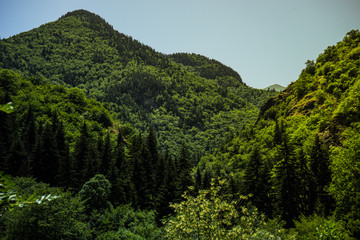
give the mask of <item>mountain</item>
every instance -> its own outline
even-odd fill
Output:
[[[278,84],[274,84],[269,86],[263,89],[266,90],[274,90],[278,92],[284,91],[283,90],[287,87],[282,86]]]
[[[0,234],[10,239],[25,238],[29,239],[68,238],[98,239],[119,238],[174,239],[181,235],[191,238],[220,234],[230,238],[281,239],[360,239],[360,210],[360,31],[350,31],[341,42],[329,47],[315,61],[308,61],[298,79],[281,92],[252,89],[244,84],[239,74],[217,61],[197,54],[179,53],[168,55],[162,54],[116,31],[100,17],[81,9],[65,15],[58,20],[35,29],[0,41],[0,178],[2,195],[0,199]],[[170,215],[163,227],[158,227],[164,218]],[[16,177],[5,176],[3,171]],[[209,223],[216,227],[209,229]]]
[[[254,193],[253,203],[261,210],[271,216],[278,216],[286,222],[288,227],[294,226],[294,220],[298,220],[300,215],[309,216],[313,214],[323,214],[329,217],[333,212],[337,220],[343,220],[354,236],[358,237],[360,233],[358,220],[360,215],[358,208],[360,202],[358,197],[360,176],[359,160],[360,128],[360,33],[357,29],[348,33],[341,42],[329,47],[315,61],[307,61],[306,67],[301,73],[298,80],[289,85],[286,89],[266,102],[261,108],[256,124],[247,128],[223,146],[219,150],[213,159],[217,159],[217,165],[222,165],[234,170],[240,176],[233,180],[244,193]]]
[[[229,131],[235,131],[250,122],[255,121],[261,104],[276,93],[253,89],[245,85],[238,73],[216,61],[199,55],[183,54],[164,55],[130,37],[116,31],[107,22],[97,15],[83,10],[78,10],[66,14],[56,21],[45,24],[37,28],[0,41],[0,68],[15,70],[26,77],[40,75],[50,80],[51,84],[58,84],[81,89],[87,96],[105,103],[107,107],[122,124],[129,124],[140,132],[154,127],[158,135],[161,150],[169,150],[174,153],[179,151],[182,142],[191,142],[191,149],[196,152],[211,149],[224,139]]]

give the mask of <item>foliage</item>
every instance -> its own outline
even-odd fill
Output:
[[[307,239],[312,240],[312,239],[316,240],[321,239],[342,239],[340,240],[351,239],[347,230],[346,230],[342,221],[336,221],[333,219],[329,219],[316,215],[307,218],[303,217],[299,221],[295,223],[295,230],[298,235],[295,239]]]
[[[105,211],[97,220],[96,225],[96,232],[98,236],[104,236],[105,233],[113,232],[119,239],[162,239],[162,234],[161,229],[157,226],[155,217],[155,213],[152,211],[136,211],[128,205],[122,205],[115,208],[110,208]]]
[[[50,239],[90,239],[90,230],[88,224],[84,222],[83,207],[81,202],[78,198],[74,198],[68,193],[63,193],[55,199],[48,199],[44,203],[45,196],[42,197],[37,201],[20,204],[11,211],[7,211],[1,218],[5,227],[5,232],[2,232],[6,239]]]
[[[176,215],[168,220],[165,225],[166,237],[169,239],[248,239],[252,236],[255,236],[260,227],[265,224],[264,217],[257,212],[256,208],[248,208],[239,204],[248,198],[244,196],[240,196],[238,201],[228,201],[225,196],[221,195],[221,188],[224,184],[224,180],[218,180],[218,185],[214,179],[209,190],[200,190],[198,196],[192,196],[188,191],[183,195],[184,200],[180,203],[170,205],[174,208]]]
[[[256,123],[235,134],[216,150],[210,159],[212,166],[222,166],[215,176],[219,174],[228,178],[236,176],[235,182],[239,183],[240,192],[248,192],[245,186],[252,186],[254,197],[253,202],[257,205],[267,202],[268,196],[261,193],[253,184],[260,182],[261,178],[266,179],[267,173],[259,174],[259,170],[267,168],[271,170],[270,186],[272,190],[271,200],[271,207],[265,207],[270,217],[272,208],[274,214],[280,216],[282,221],[286,221],[286,228],[291,227],[293,221],[299,220],[299,216],[309,217],[316,213],[328,217],[332,216],[335,211],[336,220],[343,220],[346,228],[350,230],[351,236],[359,237],[359,223],[357,188],[358,184],[357,153],[359,132],[358,127],[359,118],[358,113],[359,63],[358,49],[360,42],[360,32],[355,30],[348,33],[341,42],[328,48],[314,61],[308,61],[298,80],[290,85],[285,90],[269,100],[262,106]],[[260,154],[253,154],[254,145],[258,146]],[[235,173],[230,175],[231,170]]]
[[[336,213],[337,217],[347,222],[348,222],[348,227],[356,237],[360,236],[360,224],[359,219],[360,215],[359,208],[360,200],[359,196],[360,188],[359,190],[360,182],[359,175],[360,171],[359,158],[359,148],[360,140],[359,123],[355,124],[344,132],[344,136],[346,139],[341,147],[334,149],[334,153],[332,156],[332,162],[331,169],[333,173],[332,177],[332,181],[330,185],[330,192],[335,199],[337,204]]]
[[[14,110],[14,108],[12,102],[9,102],[9,103],[2,105],[0,105],[0,111],[2,111],[9,114],[10,112],[11,114]]]
[[[152,126],[158,133],[160,141],[159,146],[160,151],[168,150],[175,155],[180,149],[182,140],[191,141],[191,152],[198,152],[211,149],[223,140],[228,130],[245,124],[255,119],[261,103],[277,93],[249,88],[243,83],[238,73],[217,61],[198,55],[177,54],[168,56],[160,53],[130,37],[116,31],[105,21],[95,14],[82,10],[78,10],[66,14],[57,21],[43,25],[30,31],[0,41],[0,67],[15,70],[22,73],[25,77],[42,76],[48,78],[51,83],[80,88],[89,97],[104,103],[123,124],[130,123],[137,131],[145,131]],[[184,68],[183,61],[178,61],[181,57],[195,60],[196,68]],[[72,99],[81,103],[82,97]],[[37,82],[45,81],[40,77],[36,77]],[[99,120],[104,117],[99,114]],[[75,96],[80,93],[74,92]]]
[[[108,200],[110,196],[111,183],[102,175],[101,174],[97,174],[87,182],[85,183],[79,193],[79,195],[82,199],[86,201],[86,206],[87,208],[92,210],[101,209],[109,207],[110,202],[109,204]]]
[[[0,167],[6,174],[1,176],[1,198],[0,233],[6,239],[28,238],[77,239],[156,239],[168,238],[243,239],[344,239],[360,237],[359,187],[359,148],[360,34],[358,30],[350,31],[341,42],[326,49],[315,61],[309,60],[297,80],[280,93],[253,89],[244,84],[239,74],[219,62],[200,55],[179,53],[170,55],[161,54],[135,40],[116,31],[100,17],[82,9],[65,15],[58,20],[35,29],[0,41]],[[165,231],[159,226],[162,218],[167,216]],[[53,186],[62,186],[79,193],[69,193]],[[216,185],[210,178],[223,178]],[[191,184],[195,186],[184,193]]]

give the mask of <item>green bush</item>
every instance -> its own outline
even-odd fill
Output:
[[[319,239],[324,240],[331,240],[336,239],[343,240],[350,239],[348,231],[344,228],[344,223],[340,221],[336,221],[332,218],[325,218],[321,216],[316,215],[307,218],[303,216],[299,221],[295,222],[295,229],[298,234],[297,239],[310,240],[314,239],[319,240]]]

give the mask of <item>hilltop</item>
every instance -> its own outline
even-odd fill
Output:
[[[330,239],[360,239],[360,166],[360,31],[350,31],[341,42],[329,47],[314,61],[307,61],[298,79],[279,93],[274,90],[259,90],[248,87],[238,73],[218,61],[198,54],[180,53],[165,55],[117,31],[99,16],[84,10],[77,10],[66,14],[56,21],[0,41],[0,169],[17,178],[4,175],[0,170],[1,196],[0,233],[10,239],[27,238],[69,238],[96,239],[121,238],[172,239],[182,236],[194,238],[219,234],[219,238],[290,239],[319,239],[325,236]]]
[[[84,10],[78,10],[66,14],[56,21],[45,24],[37,28],[0,41],[0,68],[16,70],[25,76],[41,75],[49,79],[51,83],[80,88],[88,97],[93,98],[105,103],[108,108],[122,124],[129,124],[139,131],[144,131],[152,126],[157,130],[161,150],[169,149],[172,153],[179,151],[181,142],[191,142],[191,149],[199,151],[208,150],[223,140],[228,131],[233,131],[250,122],[255,121],[261,104],[276,93],[251,88],[243,84],[240,75],[230,68],[223,65],[219,62],[195,55],[177,54],[167,56],[117,31],[103,19],[99,16]],[[193,57],[196,67],[188,65],[185,60]]]
[[[283,90],[287,87],[282,86],[278,84],[274,84],[269,86],[263,89],[266,90],[274,90],[278,92],[284,91]]]

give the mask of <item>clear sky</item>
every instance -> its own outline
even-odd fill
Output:
[[[160,52],[168,54],[178,52],[198,53],[220,61],[226,65],[231,67],[240,74],[247,85],[258,88],[263,88],[275,83],[285,86],[297,79],[307,60],[313,60],[329,46],[341,41],[347,32],[353,29],[360,29],[360,0],[207,0],[54,0],[0,0],[0,37],[5,38],[37,27],[45,23],[56,20],[61,16],[69,11],[80,9],[88,10],[101,16],[117,30],[136,39]]]

